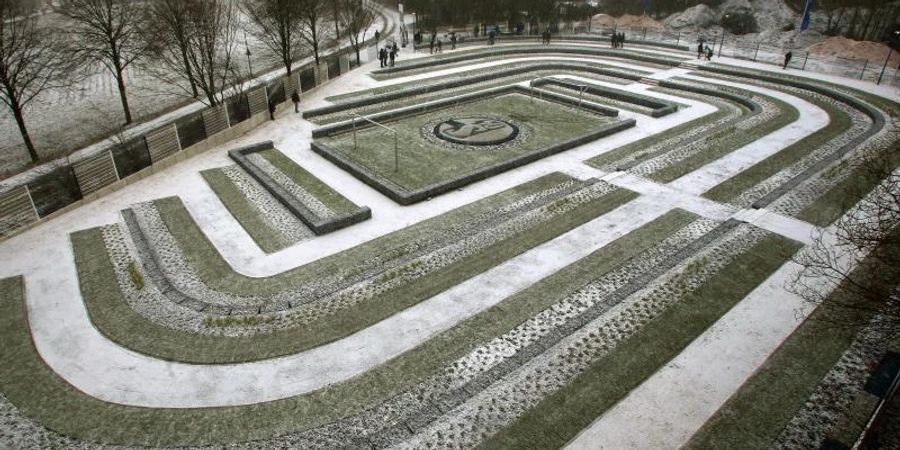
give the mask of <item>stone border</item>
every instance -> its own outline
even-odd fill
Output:
[[[289,192],[277,183],[267,174],[246,157],[250,154],[275,148],[272,140],[259,143],[234,149],[228,151],[228,155],[244,170],[255,179],[274,197],[296,216],[317,235],[323,235],[355,224],[371,218],[371,209],[365,206],[359,207],[354,211],[329,219],[323,219],[316,214]]]
[[[364,97],[353,101],[303,111],[302,117],[306,119],[371,105],[412,96],[430,93],[452,88],[460,87],[517,75],[538,70],[572,70],[626,79],[637,82],[644,77],[638,74],[616,69],[589,65],[575,62],[561,62],[545,63],[538,62],[475,76],[458,78],[435,84],[418,87],[402,89],[382,94]]]
[[[478,181],[480,181],[546,157],[613,134],[636,125],[635,119],[628,119],[600,127],[584,135],[504,161],[487,166],[457,177],[412,191],[403,188],[343,156],[335,149],[320,142],[313,141],[310,146],[312,150],[399,204],[410,205]],[[379,120],[394,119],[425,112],[430,108],[436,108],[512,93],[530,95],[529,89],[518,84],[481,91],[463,96],[429,103],[422,106],[414,106],[370,116]],[[315,130],[312,137],[326,137],[352,128],[351,122],[344,122]],[[542,91],[542,95],[558,103],[575,106],[579,104],[578,100],[564,95]],[[607,107],[583,101],[580,106],[607,116],[618,116],[618,111]]]
[[[656,118],[662,117],[677,112],[679,104],[672,102],[623,90],[610,88],[592,83],[588,83],[580,84],[572,80],[568,80],[552,77],[549,78],[541,78],[534,81],[533,85],[537,87],[547,85],[554,85],[572,89],[577,89],[586,88],[585,92],[596,96],[605,97],[631,104],[647,107],[652,109],[650,116]]]

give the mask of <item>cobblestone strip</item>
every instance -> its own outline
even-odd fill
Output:
[[[844,353],[831,370],[827,373],[806,402],[772,445],[773,449],[787,450],[801,448],[819,448],[841,418],[847,416],[850,408],[857,396],[861,394],[869,376],[869,364],[877,363],[878,359],[883,353],[883,336],[878,336],[865,328]]]
[[[718,119],[690,129],[675,136],[660,140],[625,156],[618,160],[604,164],[600,169],[608,171],[613,171],[619,169],[629,169],[640,164],[644,161],[652,160],[664,155],[672,149],[690,145],[717,131],[733,125],[744,118],[745,114],[752,114],[752,112],[747,112],[736,104],[720,98],[666,88],[662,88],[657,91],[671,95],[689,98],[707,103],[728,111],[728,114]]]
[[[569,383],[595,360],[605,355],[691,291],[697,288],[733,259],[764,236],[765,232],[742,225],[725,238],[682,262],[675,268],[593,320],[567,335],[556,344],[507,376],[491,384],[472,398],[429,425],[398,447],[403,448],[471,448],[511,423],[544,398]]]
[[[296,198],[321,219],[328,219],[338,215],[326,205],[289,177],[283,173],[259,153],[251,153],[247,157],[250,161]]]
[[[221,169],[222,173],[237,187],[252,206],[258,211],[259,215],[270,227],[278,232],[289,243],[296,243],[314,236],[314,233],[289,211],[255,180],[238,167],[233,165]]]
[[[733,133],[721,131],[720,126],[706,132],[702,136],[687,143],[673,147],[665,147],[669,150],[653,158],[640,163],[629,169],[630,173],[641,176],[647,176],[699,153],[726,145],[726,140],[733,138]],[[727,128],[732,128],[735,133],[744,133],[750,132],[755,128],[778,117],[781,111],[774,104],[763,97],[755,96],[751,100],[762,107],[762,112],[753,116],[739,120],[732,118],[732,125]]]
[[[133,233],[133,239],[143,262],[148,288],[138,296],[125,284],[122,291],[126,296],[132,295],[129,304],[148,303],[152,305],[163,303],[179,303],[189,307],[163,311],[155,308],[135,308],[140,312],[172,312],[173,316],[153,316],[155,322],[172,327],[206,334],[243,335],[269,331],[305,323],[372,297],[373,295],[451,263],[538,220],[545,220],[543,211],[533,209],[574,193],[582,183],[569,181],[533,194],[478,217],[473,217],[472,224],[465,224],[442,235],[413,242],[404,249],[362,261],[359,266],[348,268],[358,275],[338,274],[338,280],[321,280],[296,286],[289,291],[271,296],[272,301],[287,301],[293,309],[289,314],[278,314],[272,320],[249,327],[226,329],[222,327],[200,327],[204,319],[223,312],[214,308],[206,308],[179,290],[185,281],[194,287],[205,286],[187,262],[171,235],[152,235],[145,240],[141,233]],[[169,257],[167,264],[176,258],[181,266],[167,271],[178,273],[181,278],[173,289],[169,283],[170,273],[160,271],[151,252],[162,253]],[[128,254],[124,242],[109,238],[106,243],[112,254]],[[610,191],[613,187],[600,183],[598,188],[586,195],[590,198]],[[115,265],[118,277],[128,281],[127,263]],[[231,306],[227,313],[258,313],[257,306],[249,310]],[[207,288],[203,295],[223,295]],[[153,215],[154,207],[150,214],[142,216],[145,220]],[[149,249],[148,242],[154,246],[162,249]],[[128,213],[125,222],[130,222]]]

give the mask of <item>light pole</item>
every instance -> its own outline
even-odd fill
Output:
[[[246,33],[244,33],[244,36],[246,53],[248,64],[249,76],[251,80],[253,77],[252,65],[251,60],[251,52],[249,49]]]
[[[893,31],[889,45],[889,52],[882,69],[877,80],[876,84],[880,84],[887,66],[889,62],[892,55],[894,49],[894,45],[900,44],[900,29],[898,29]]]
[[[718,53],[718,57],[720,58],[722,53],[722,50],[724,46],[725,35],[727,30],[726,26],[730,16],[729,14],[725,14],[723,17],[722,22],[722,28],[723,26],[721,42]]]

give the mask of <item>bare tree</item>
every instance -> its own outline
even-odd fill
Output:
[[[132,123],[132,116],[128,102],[125,81],[125,69],[145,54],[144,42],[141,36],[141,22],[144,16],[143,3],[130,0],[67,0],[60,11],[75,22],[72,41],[75,46],[74,58],[80,59],[89,64],[98,64],[103,66],[115,77],[125,117],[126,124]]]
[[[187,7],[188,3],[182,0],[153,0],[150,4],[148,10],[148,19],[145,24],[146,28],[144,35],[147,40],[147,48],[157,57],[153,60],[158,60],[165,51],[172,51],[176,59],[180,59],[180,72],[184,73],[190,87],[191,96],[195,98],[200,96],[192,73],[193,69],[188,58],[189,40],[189,27]],[[152,64],[145,68],[150,71],[155,72],[156,67]]]
[[[38,161],[39,157],[26,125],[24,115],[25,108],[40,95],[53,86],[63,71],[63,67],[59,51],[59,44],[54,31],[39,27],[37,20],[34,16],[29,16],[16,0],[0,0],[0,99],[9,109],[14,117],[27,150],[32,162]]]
[[[255,26],[252,32],[257,39],[264,43],[267,48],[285,67],[288,75],[292,74],[292,66],[302,46],[302,16],[297,2],[293,0],[247,0],[244,4],[244,10]]]
[[[365,39],[365,34],[370,27],[374,24],[377,14],[372,6],[365,0],[335,0],[340,2],[339,9],[340,13],[339,17],[342,24],[347,31],[350,43],[356,54],[357,64],[361,64],[360,57],[360,52]]]
[[[185,40],[180,44],[174,36],[163,35],[152,54],[153,60],[159,67],[156,72],[162,80],[187,92],[194,87],[202,94],[201,100],[209,106],[219,105],[224,99],[227,89],[235,85],[240,79],[236,55],[237,14],[232,0],[180,0],[183,4]]]
[[[859,320],[868,322],[874,317],[874,326],[886,336],[897,336],[900,331],[900,173],[894,170],[897,161],[891,161],[891,155],[882,155],[865,159],[859,166],[860,191],[880,180],[879,184],[832,226],[833,232],[823,232],[806,251],[796,258],[803,268],[788,287],[810,303],[829,305],[840,313],[832,316],[837,325],[860,325]],[[863,266],[855,271],[847,262],[847,255],[866,255]],[[865,192],[851,192],[850,198],[859,198]],[[839,295],[827,295],[823,293],[833,290]]]
[[[319,51],[325,28],[327,0],[295,0],[301,12],[303,30],[302,37],[312,49],[316,65],[319,65],[320,61]]]

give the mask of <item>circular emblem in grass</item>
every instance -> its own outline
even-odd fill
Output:
[[[497,145],[515,139],[519,132],[518,127],[508,122],[498,119],[483,117],[467,117],[445,120],[437,125],[434,130],[434,134],[439,138],[453,143],[467,145]]]

